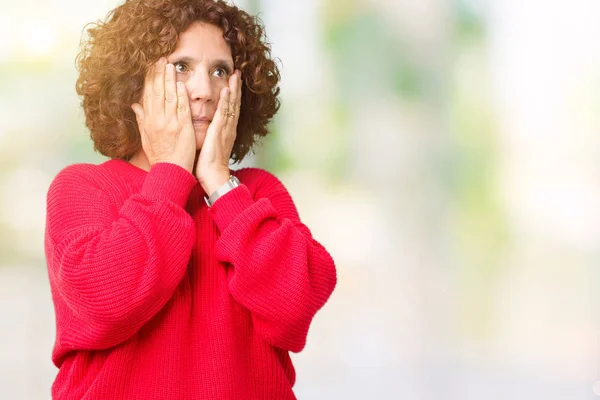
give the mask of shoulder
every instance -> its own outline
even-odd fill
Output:
[[[251,193],[255,194],[260,193],[266,193],[283,190],[287,192],[281,180],[271,173],[265,170],[258,168],[243,168],[236,171],[232,171],[235,176],[239,179],[241,183],[247,186]]]
[[[268,199],[275,209],[280,212],[285,216],[289,217],[298,218],[298,211],[290,194],[281,181],[276,176],[269,172],[258,168],[245,168],[237,171],[233,171],[233,174],[238,177],[241,183],[247,186],[254,200]]]
[[[52,189],[58,187],[62,187],[81,184],[85,182],[93,182],[95,176],[99,174],[99,166],[93,164],[81,163],[79,164],[73,164],[66,167],[59,171],[55,178],[54,178],[50,187]]]
[[[111,160],[98,165],[87,163],[72,164],[60,170],[52,182],[49,189],[49,194],[59,192],[75,193],[84,191],[88,192],[91,190],[105,191],[112,186],[113,186],[118,177],[118,174],[111,165]]]

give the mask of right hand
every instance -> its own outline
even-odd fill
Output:
[[[135,114],[142,141],[142,148],[146,155],[150,165],[161,162],[167,162],[177,164],[192,173],[196,150],[196,142],[194,129],[191,118],[189,102],[184,83],[176,82],[176,76],[173,64],[167,64],[166,58],[161,58],[157,63],[149,68],[145,78],[143,97],[143,106],[138,103],[130,105]]]

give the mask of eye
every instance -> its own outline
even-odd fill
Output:
[[[221,78],[225,78],[228,76],[229,72],[227,68],[222,67],[218,67],[213,73],[214,76]]]
[[[188,65],[183,62],[175,62],[174,65],[175,71],[178,73],[184,73],[189,71]]]

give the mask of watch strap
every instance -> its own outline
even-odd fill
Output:
[[[203,197],[206,203],[210,208],[215,202],[215,201],[233,189],[239,186],[240,182],[236,176],[230,175],[226,183],[221,186],[214,191],[209,197]]]

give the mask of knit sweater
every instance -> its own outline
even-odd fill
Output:
[[[121,160],[111,160],[99,165],[77,164],[63,169],[53,181],[48,192],[45,249],[56,322],[56,337],[51,359],[59,370],[52,387],[52,399],[130,400],[213,399],[276,400],[294,399],[295,371],[288,353],[303,350],[311,320],[328,299],[336,284],[336,273],[333,260],[302,223],[290,196],[280,181],[268,172],[253,167],[231,172],[240,179],[241,185],[222,196],[209,209],[203,200],[204,192],[192,174],[175,164],[157,163],[147,172]]]

